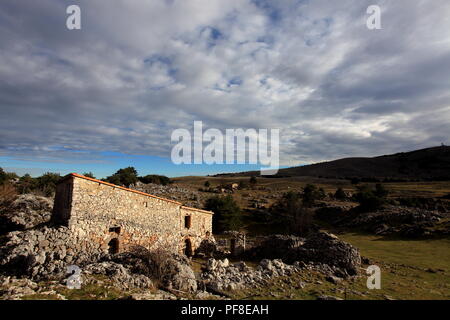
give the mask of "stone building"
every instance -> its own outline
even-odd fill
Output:
[[[179,202],[162,198],[73,173],[63,178],[57,186],[52,219],[58,224],[68,227],[81,250],[88,252],[106,252],[115,253],[125,251],[129,248],[136,245],[152,250],[163,248],[175,252],[184,253],[190,257],[203,240],[212,236],[212,212],[184,206]]]

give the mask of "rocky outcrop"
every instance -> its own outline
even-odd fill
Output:
[[[108,276],[110,280],[114,281],[117,286],[118,287],[124,290],[135,288],[146,289],[154,288],[153,282],[150,278],[146,276],[141,274],[137,274],[133,273],[123,265],[113,262],[100,262],[87,265],[83,269],[83,274],[99,274]]]
[[[357,208],[351,209],[347,207],[331,207],[321,208],[316,210],[316,217],[321,220],[330,223],[335,226],[362,230],[379,235],[390,235],[395,234],[411,238],[435,235],[450,235],[450,212],[443,212],[445,211],[442,207],[440,211],[432,211],[420,208],[390,205],[380,210],[369,212],[360,212]]]
[[[8,232],[33,228],[46,223],[50,221],[53,205],[53,201],[49,198],[38,196],[31,194],[23,194],[25,195],[20,195],[6,208],[0,213],[0,234],[4,234]]]
[[[197,282],[195,274],[190,265],[189,260],[184,256],[175,254],[171,257],[162,263],[161,267],[164,271],[161,281],[162,286],[167,289],[179,291],[184,292],[193,292],[197,291]]]
[[[433,211],[424,210],[424,209],[390,206],[384,209],[372,212],[358,214],[354,217],[341,221],[339,225],[352,228],[360,228],[373,233],[383,235],[397,234],[409,237],[418,237],[441,233],[444,234],[450,234],[450,228],[439,227],[443,218],[450,218],[450,214]]]
[[[197,289],[197,282],[195,274],[191,266],[190,260],[184,255],[177,254],[162,250],[150,251],[142,247],[135,247],[129,252],[108,256],[105,260],[114,262],[122,265],[133,273],[145,275],[154,281],[155,285],[168,290],[172,290],[178,292],[195,292]]]
[[[60,277],[65,274],[67,266],[71,264],[82,265],[86,263],[96,261],[101,258],[102,254],[98,247],[96,248],[86,243],[82,244],[73,236],[68,228],[64,227],[49,227],[45,226],[41,228],[24,231],[17,231],[11,232],[3,236],[0,245],[0,270],[6,274],[21,275],[25,275],[33,279],[40,279]]]
[[[286,236],[278,235],[266,237],[260,244],[249,250],[248,254],[253,257],[267,258],[272,259],[281,259],[287,263],[292,263],[299,261],[317,263],[321,263],[336,267],[341,268],[343,274],[352,275],[357,274],[361,262],[361,258],[358,249],[347,243],[339,239],[334,235],[323,232],[314,232],[306,238],[302,238],[293,236]]]
[[[266,259],[261,260],[259,264],[255,269],[248,266],[243,262],[231,264],[227,259],[221,260],[209,259],[201,276],[200,283],[205,286],[206,290],[219,294],[225,294],[229,291],[239,290],[266,286],[271,280],[280,277],[288,277],[297,273],[314,271],[321,273],[327,277],[332,283],[339,283],[347,274],[341,268],[321,263],[306,263],[299,261],[294,262],[292,265],[284,263],[281,259],[276,259],[272,260]],[[296,286],[303,288],[306,284],[297,282]]]
[[[300,261],[326,264],[330,266],[334,266],[343,269],[344,274],[353,275],[357,275],[361,264],[361,257],[358,249],[347,243],[339,239],[339,238],[332,234],[324,232],[317,232],[308,237],[303,245],[295,250],[296,254],[296,258]]]
[[[271,261],[266,259],[262,260],[258,267],[255,269],[249,267],[243,262],[232,264],[229,263],[228,259],[221,260],[209,259],[205,269],[201,276],[202,282],[206,287],[207,290],[218,293],[229,291],[238,290],[246,288],[262,286],[267,283],[267,281],[274,277],[290,275],[299,270],[297,267],[285,264],[280,260],[275,260]]]
[[[296,260],[295,249],[299,248],[304,243],[305,239],[303,238],[291,235],[272,235],[263,238],[259,243],[252,248],[247,251],[246,255],[253,258],[255,257],[260,258],[275,259],[280,258],[286,261],[290,261],[292,262]]]

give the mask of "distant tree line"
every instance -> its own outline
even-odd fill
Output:
[[[58,173],[47,172],[38,177],[33,177],[28,173],[22,176],[20,176],[12,172],[7,172],[2,168],[0,166],[0,186],[8,185],[11,188],[15,189],[19,194],[32,193],[49,197],[53,196],[56,190],[56,186],[63,176]],[[172,182],[168,177],[160,175],[148,175],[140,177],[134,167],[129,167],[127,168],[119,169],[116,173],[102,180],[103,181],[123,186],[128,187],[140,181],[143,183],[152,183],[166,185]],[[82,175],[92,178],[95,178],[92,172],[86,172]]]

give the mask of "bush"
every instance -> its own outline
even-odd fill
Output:
[[[254,186],[255,185],[257,184],[257,180],[255,176],[251,176],[253,177],[250,177],[249,181],[250,185]]]
[[[134,184],[138,181],[138,175],[136,169],[133,167],[128,167],[123,169],[119,169],[114,175],[107,177],[104,181],[114,184],[123,186],[128,187]]]
[[[242,222],[241,211],[237,203],[236,203],[231,195],[227,195],[229,196],[221,197],[218,196],[207,199],[205,206],[205,210],[209,210],[214,212],[213,223],[213,232],[218,233],[229,230],[238,230],[242,226]]]
[[[248,183],[245,181],[241,180],[240,182],[239,180],[238,189],[240,189],[241,190],[249,188],[248,187]]]
[[[204,186],[204,187],[209,188],[210,186],[210,182],[209,181],[205,181]]]
[[[355,199],[359,204],[358,210],[365,212],[371,211],[375,211],[381,208],[386,204],[386,200],[387,192],[380,184],[377,184],[375,190],[368,186],[364,185],[358,188],[359,192],[355,195]]]
[[[172,181],[167,176],[157,175],[148,175],[138,178],[142,183],[147,184],[151,183],[155,184],[164,185],[164,186],[170,184]]]

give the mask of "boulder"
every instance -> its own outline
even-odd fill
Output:
[[[161,268],[164,272],[161,278],[161,283],[165,289],[171,289],[184,292],[195,292],[197,289],[197,283],[194,271],[191,268],[189,260],[183,255],[174,254],[169,258],[162,262]]]

